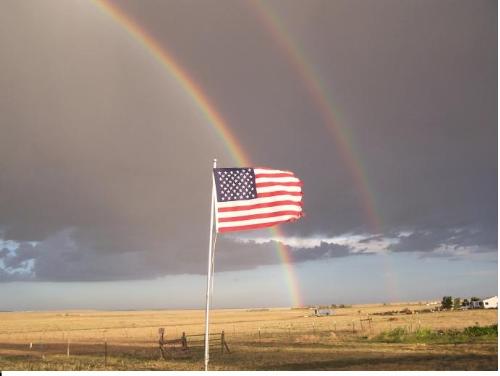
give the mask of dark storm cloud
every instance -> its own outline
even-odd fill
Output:
[[[170,252],[161,253],[157,250],[123,251],[117,254],[112,252],[100,252],[75,242],[75,230],[68,229],[52,236],[35,246],[23,243],[13,252],[0,253],[0,260],[4,265],[0,281],[27,280],[54,281],[102,281],[144,279],[160,277],[166,274],[205,274],[206,255],[200,252],[198,257],[190,253],[173,257]],[[280,264],[282,260],[277,250],[278,244],[275,240],[259,244],[252,241],[245,242],[221,239],[218,245],[216,255],[217,272],[249,269],[264,265],[273,265]],[[309,248],[288,248],[294,262],[301,262],[348,256],[352,248],[347,246],[321,242],[320,246]],[[26,268],[24,263],[29,260],[36,260],[31,268]],[[16,270],[22,266],[23,270]]]
[[[295,262],[311,261],[331,258],[344,257],[352,255],[352,248],[344,245],[332,244],[324,242],[321,242],[319,246],[311,248],[306,248],[298,249],[293,251],[293,258]]]
[[[497,184],[496,123],[496,4],[490,1],[460,2],[446,1],[386,1],[371,3],[360,1],[291,1],[285,6],[280,2],[269,2],[288,31],[286,37],[295,41],[332,99],[331,103],[339,127],[347,132],[354,163],[360,167],[373,197],[376,213],[384,231],[389,231],[395,226],[483,226],[496,221]],[[306,217],[299,226],[286,226],[286,232],[298,234],[372,231],[365,213],[366,202],[350,170],[341,157],[335,139],[326,129],[320,107],[308,94],[305,84],[290,58],[268,32],[252,3],[213,2],[199,18],[200,7],[197,3],[162,4],[160,12],[153,14],[137,2],[127,1],[118,3],[138,18],[166,45],[172,46],[186,66],[212,95],[256,164],[275,165],[294,170],[305,182]],[[197,24],[178,28],[173,20],[177,12]],[[215,24],[220,25],[209,38],[206,32]],[[173,22],[165,22],[163,14],[168,13]]]
[[[378,237],[398,237],[400,242],[389,249],[395,252],[431,251],[441,244],[487,251],[496,249],[497,198],[496,55],[496,2],[486,1],[309,1],[269,2],[330,96],[339,127],[348,131],[354,164],[362,169],[383,234],[373,234],[364,208],[366,202],[332,134],[325,128],[323,115],[286,53],[268,32],[251,2],[207,1],[202,3],[187,1],[151,2],[120,1],[116,3],[168,48],[218,108],[255,164],[293,170],[304,182],[306,218],[282,227],[290,236],[327,237],[348,233]],[[0,15],[0,87],[0,238],[22,242],[16,255],[0,251],[4,266],[14,269],[33,259],[33,278],[44,280],[90,280],[152,278],[171,273],[205,273],[208,232],[211,157],[218,156],[225,167],[232,161],[210,125],[172,76],[115,22],[90,3],[55,1],[34,3],[2,1]],[[217,271],[242,269],[280,262],[272,244],[239,243],[220,237]],[[349,255],[349,249],[322,243],[319,247],[294,251],[296,262]],[[411,235],[400,238],[399,231],[408,231]],[[40,241],[34,249],[27,241]],[[9,279],[0,268],[0,279]]]
[[[388,246],[389,250],[397,252],[432,252],[442,246],[457,248],[462,247],[478,247],[476,251],[491,252],[497,251],[497,236],[496,229],[492,228],[482,229],[476,229],[467,228],[463,229],[440,229],[418,230],[408,235],[398,236],[399,243]]]

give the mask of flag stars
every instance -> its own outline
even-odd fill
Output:
[[[256,197],[256,193],[255,176],[252,169],[246,168],[236,168],[232,169],[215,169],[216,173],[214,174],[218,200],[221,201],[248,200]]]

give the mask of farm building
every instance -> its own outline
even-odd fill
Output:
[[[334,314],[334,311],[330,309],[324,308],[315,308],[314,311],[314,315],[317,316],[329,316]]]
[[[483,307],[483,301],[479,300],[474,300],[469,303],[469,308],[474,309],[484,308]]]
[[[483,300],[482,302],[485,309],[489,309],[498,308],[498,298],[499,297],[495,296]]]

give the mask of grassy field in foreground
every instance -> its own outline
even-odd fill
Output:
[[[497,310],[479,310],[436,312],[423,312],[430,309],[424,304],[401,303],[388,305],[359,305],[335,310],[335,314],[327,317],[311,317],[311,311],[306,309],[232,310],[214,310],[211,317],[211,333],[220,333],[223,329],[231,353],[221,353],[220,342],[214,342],[211,351],[211,369],[224,370],[496,370],[498,349],[496,329],[465,329],[471,327],[483,327],[497,324]],[[171,310],[161,311],[120,311],[10,312],[0,313],[0,370],[200,370],[203,366],[203,348],[196,345],[191,335],[203,333],[204,312],[196,310],[175,311]],[[188,341],[188,351],[182,351],[178,346],[168,353],[168,360],[161,359],[158,347],[158,330],[165,327],[166,339],[178,339],[185,331]]]

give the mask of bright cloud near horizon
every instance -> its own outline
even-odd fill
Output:
[[[204,1],[54,0],[39,2],[7,0],[0,3],[0,83],[2,87],[0,111],[0,310],[77,309],[203,308],[208,240],[212,158],[217,157],[221,167],[233,167],[243,155],[255,165],[291,170],[304,182],[304,219],[280,226],[280,234],[265,230],[220,235],[216,250],[215,307],[289,306],[296,304],[356,303],[435,299],[448,295],[468,297],[496,295],[498,282],[497,185],[497,4],[490,0],[384,0],[373,2],[338,0],[287,1],[217,0]],[[218,114],[236,141],[221,132],[203,100]],[[186,78],[160,61],[159,50],[184,71]],[[288,248],[291,264],[287,266],[277,250],[280,245]]]

